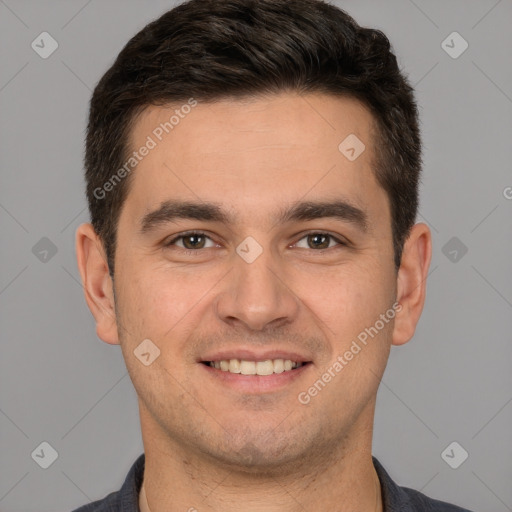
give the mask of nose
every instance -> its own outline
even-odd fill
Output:
[[[254,261],[249,263],[237,254],[234,255],[234,265],[232,270],[226,277],[226,284],[219,295],[216,302],[216,313],[221,320],[233,327],[238,327],[240,323],[247,330],[263,330],[268,327],[275,327],[279,325],[293,322],[298,313],[300,301],[293,291],[293,283],[289,283],[285,272],[281,265],[274,261],[270,250],[266,250]]]

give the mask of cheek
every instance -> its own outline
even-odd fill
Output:
[[[353,268],[333,273],[328,279],[316,284],[316,303],[315,298],[309,297],[310,303],[316,314],[327,327],[326,334],[331,341],[333,357],[343,353],[350,348],[352,342],[359,339],[368,342],[368,346],[372,345],[386,351],[387,343],[377,343],[377,340],[388,340],[391,335],[393,322],[390,314],[386,318],[387,322],[381,320],[381,315],[386,315],[393,304],[392,281],[384,276],[378,268],[371,269],[367,267],[363,270]],[[367,357],[372,357],[369,353],[374,352],[365,350]]]
[[[165,323],[170,323],[173,319],[167,318],[173,310],[172,306],[169,302],[169,295],[172,291],[169,286],[163,284],[155,275],[150,272],[144,273],[142,267],[135,264],[128,265],[124,260],[124,266],[118,265],[117,274],[123,279],[115,279],[117,315],[118,325],[121,324],[121,330],[124,331],[123,341],[131,346],[136,345],[147,338],[157,341],[160,337],[160,330],[155,330],[155,326]]]
[[[360,324],[372,319],[377,312],[377,317],[383,307],[388,305],[386,298],[389,294],[386,284],[382,281],[382,277],[377,275],[369,269],[347,269],[332,275],[320,286],[322,308],[335,324]]]
[[[124,332],[122,346],[123,355],[132,380],[139,394],[153,411],[158,411],[162,406],[162,396],[169,393],[176,398],[184,389],[191,389],[190,384],[185,384],[187,378],[186,369],[183,365],[182,355],[186,346],[191,324],[197,324],[197,316],[202,314],[200,299],[210,287],[205,282],[194,287],[194,280],[189,277],[179,276],[169,271],[152,269],[143,274],[139,269],[139,274],[131,273],[119,274],[131,276],[119,291],[119,320],[122,324]],[[151,340],[160,352],[156,359],[146,367],[133,353],[145,339]],[[153,349],[151,345],[148,350],[153,354]]]
[[[166,265],[159,265],[155,267],[148,267],[143,270],[142,261],[138,268],[135,262],[132,267],[139,270],[123,274],[131,276],[125,284],[122,296],[121,317],[129,332],[130,343],[147,338],[152,340],[161,348],[163,357],[167,357],[165,347],[171,347],[174,355],[181,351],[180,345],[186,346],[188,336],[195,326],[199,325],[206,314],[205,308],[210,304],[215,283],[223,276],[217,272],[201,273],[184,272]]]

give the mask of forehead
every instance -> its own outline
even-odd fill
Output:
[[[348,135],[355,135],[364,140],[365,145],[371,150],[374,119],[368,108],[356,99],[322,94],[311,94],[281,93],[262,97],[204,102],[194,100],[196,106],[190,107],[191,100],[165,107],[148,106],[136,120],[131,139],[132,144],[136,147],[149,135],[154,139],[157,145],[179,145],[180,156],[215,155],[246,149],[255,150],[261,141],[269,149],[279,150],[279,144],[289,150],[293,149],[297,159],[312,146],[322,149],[332,155],[338,156],[340,142]],[[292,153],[288,151],[287,156],[292,157]]]
[[[193,108],[190,101],[166,107],[149,106],[136,120],[131,136],[131,149],[137,152],[145,146],[153,147],[137,164],[133,172],[128,198],[135,208],[142,212],[152,209],[170,198],[224,202],[232,209],[251,211],[251,216],[267,208],[274,210],[276,203],[328,197],[349,196],[353,202],[361,204],[383,193],[375,179],[373,171],[373,138],[374,120],[368,109],[358,100],[319,94],[283,94],[240,100],[225,100],[207,103],[198,102]]]

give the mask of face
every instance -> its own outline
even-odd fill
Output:
[[[149,107],[136,122],[132,136],[133,150],[146,144],[149,135],[156,144],[138,164],[131,177],[130,189],[119,219],[114,281],[116,329],[98,326],[98,334],[108,342],[119,343],[139,398],[142,429],[160,443],[162,451],[184,449],[227,465],[277,466],[322,456],[371,430],[375,397],[392,341],[396,312],[392,309],[397,297],[397,274],[394,267],[390,209],[387,196],[372,172],[373,145],[372,116],[358,101],[317,94],[304,95],[282,94],[250,101],[224,101],[208,104],[199,103],[167,133],[154,130],[169,119],[176,108]],[[338,146],[351,134],[366,146],[357,159],[358,145]],[[133,353],[147,339],[144,350],[147,366]]]

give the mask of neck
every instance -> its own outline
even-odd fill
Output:
[[[371,456],[371,447],[373,406],[353,430],[357,433],[357,439],[348,434],[343,446],[331,446],[330,450],[315,454],[310,454],[288,465],[268,470],[255,471],[245,467],[229,467],[200,453],[196,453],[179,443],[174,443],[149,416],[148,412],[141,407],[141,420],[145,453],[144,492],[150,512],[198,511],[203,512],[239,512],[242,505],[245,512],[297,512],[307,510],[331,510],[337,512],[346,512],[356,510],[360,512],[382,512],[381,489]]]

